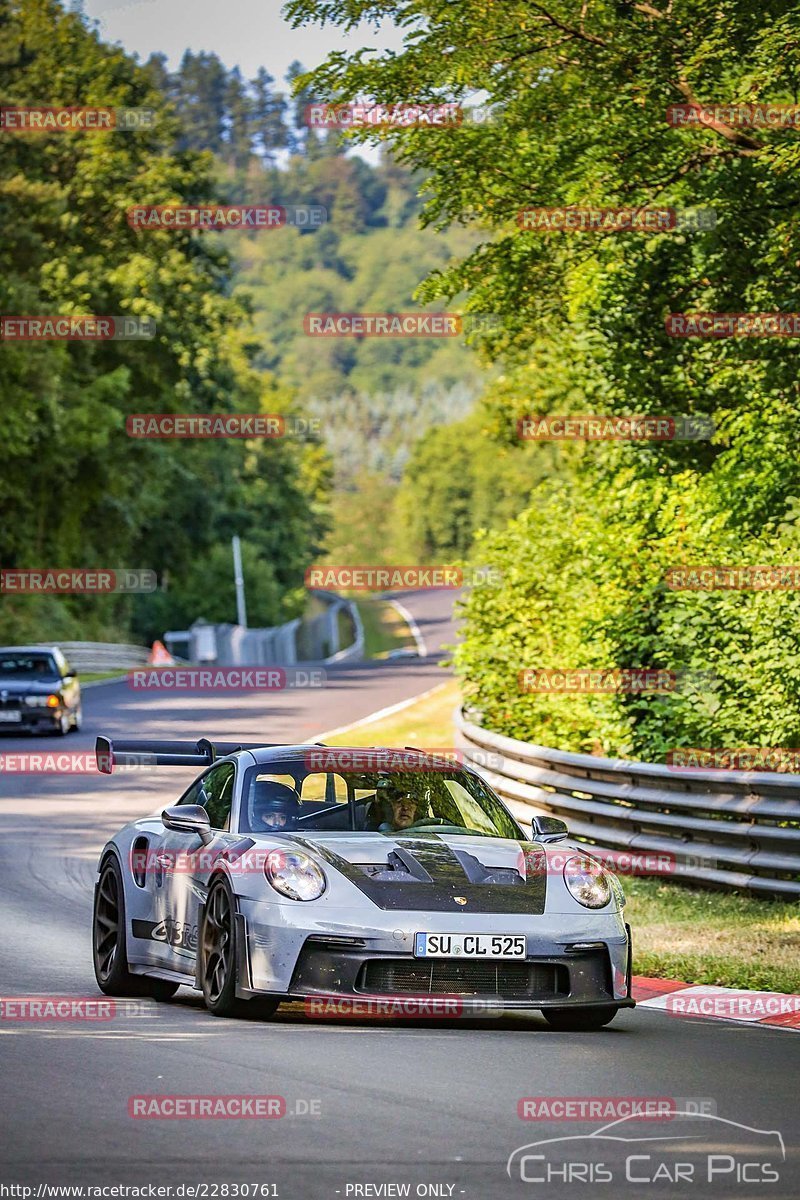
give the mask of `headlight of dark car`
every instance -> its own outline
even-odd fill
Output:
[[[25,704],[32,707],[41,707],[56,708],[62,705],[63,701],[62,697],[57,694],[50,694],[48,695],[31,695],[25,697]]]

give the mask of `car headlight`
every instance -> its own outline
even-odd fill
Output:
[[[586,855],[574,855],[568,859],[564,866],[563,872],[566,885],[571,895],[583,906],[592,909],[604,908],[611,899],[613,887],[612,878],[598,862]]]
[[[25,697],[25,704],[32,707],[58,707],[61,703],[61,697],[55,694],[48,695],[33,695]]]
[[[308,856],[300,852],[287,852],[275,850],[267,856],[264,869],[267,880],[276,891],[293,900],[302,901],[310,901],[319,898],[326,889],[326,878],[320,867]]]

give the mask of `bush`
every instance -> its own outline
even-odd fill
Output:
[[[455,657],[467,699],[488,726],[511,736],[569,750],[660,761],[675,747],[800,746],[800,658],[796,650],[800,605],[798,591],[672,591],[664,579],[669,567],[704,564],[799,564],[800,536],[794,514],[741,543],[723,508],[714,511],[713,478],[687,472],[671,480],[616,479],[614,485],[574,481],[537,490],[534,504],[503,531],[485,535],[478,541],[477,558],[500,573],[501,583],[477,586],[466,599],[466,637]],[[528,668],[649,668],[689,671],[695,682],[663,695],[524,693],[518,687],[518,672]]]

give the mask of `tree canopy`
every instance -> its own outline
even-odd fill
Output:
[[[457,223],[476,230],[481,242],[457,264],[433,272],[418,294],[426,301],[467,293],[469,309],[502,314],[503,325],[483,338],[486,353],[506,367],[506,378],[485,398],[495,440],[513,445],[517,418],[529,413],[657,414],[713,420],[713,438],[566,446],[553,473],[515,525],[479,543],[507,581],[500,590],[482,589],[467,602],[467,638],[459,659],[468,695],[488,721],[540,740],[623,753],[662,754],[666,739],[797,738],[800,728],[800,690],[786,629],[798,630],[796,590],[772,595],[674,593],[662,581],[665,569],[680,562],[786,562],[797,541],[797,346],[791,337],[672,338],[664,325],[670,312],[789,313],[799,311],[798,132],[792,121],[769,120],[751,107],[797,104],[800,61],[797,4],[728,0],[709,6],[690,0],[662,4],[568,0],[501,4],[291,0],[288,10],[296,22],[323,19],[351,29],[360,19],[392,19],[408,32],[401,53],[337,53],[302,82],[331,100],[487,104],[494,119],[437,127],[356,128],[347,137],[389,143],[398,159],[425,177],[424,222],[438,229]],[[525,666],[709,667],[717,679],[713,696],[556,698],[518,694],[516,672]],[[517,215],[524,209],[573,206],[703,212],[702,222],[621,231],[521,229]],[[667,118],[673,105],[682,105],[683,119]]]

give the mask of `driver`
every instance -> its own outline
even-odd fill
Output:
[[[279,832],[296,827],[301,805],[299,795],[295,789],[285,784],[270,780],[257,780],[254,785],[251,807],[251,832]]]
[[[405,829],[413,825],[416,821],[418,804],[416,799],[408,788],[397,780],[385,779],[379,785],[379,794],[382,801],[384,814],[388,808],[391,812],[391,818],[383,821],[379,826],[379,832],[392,832]]]

